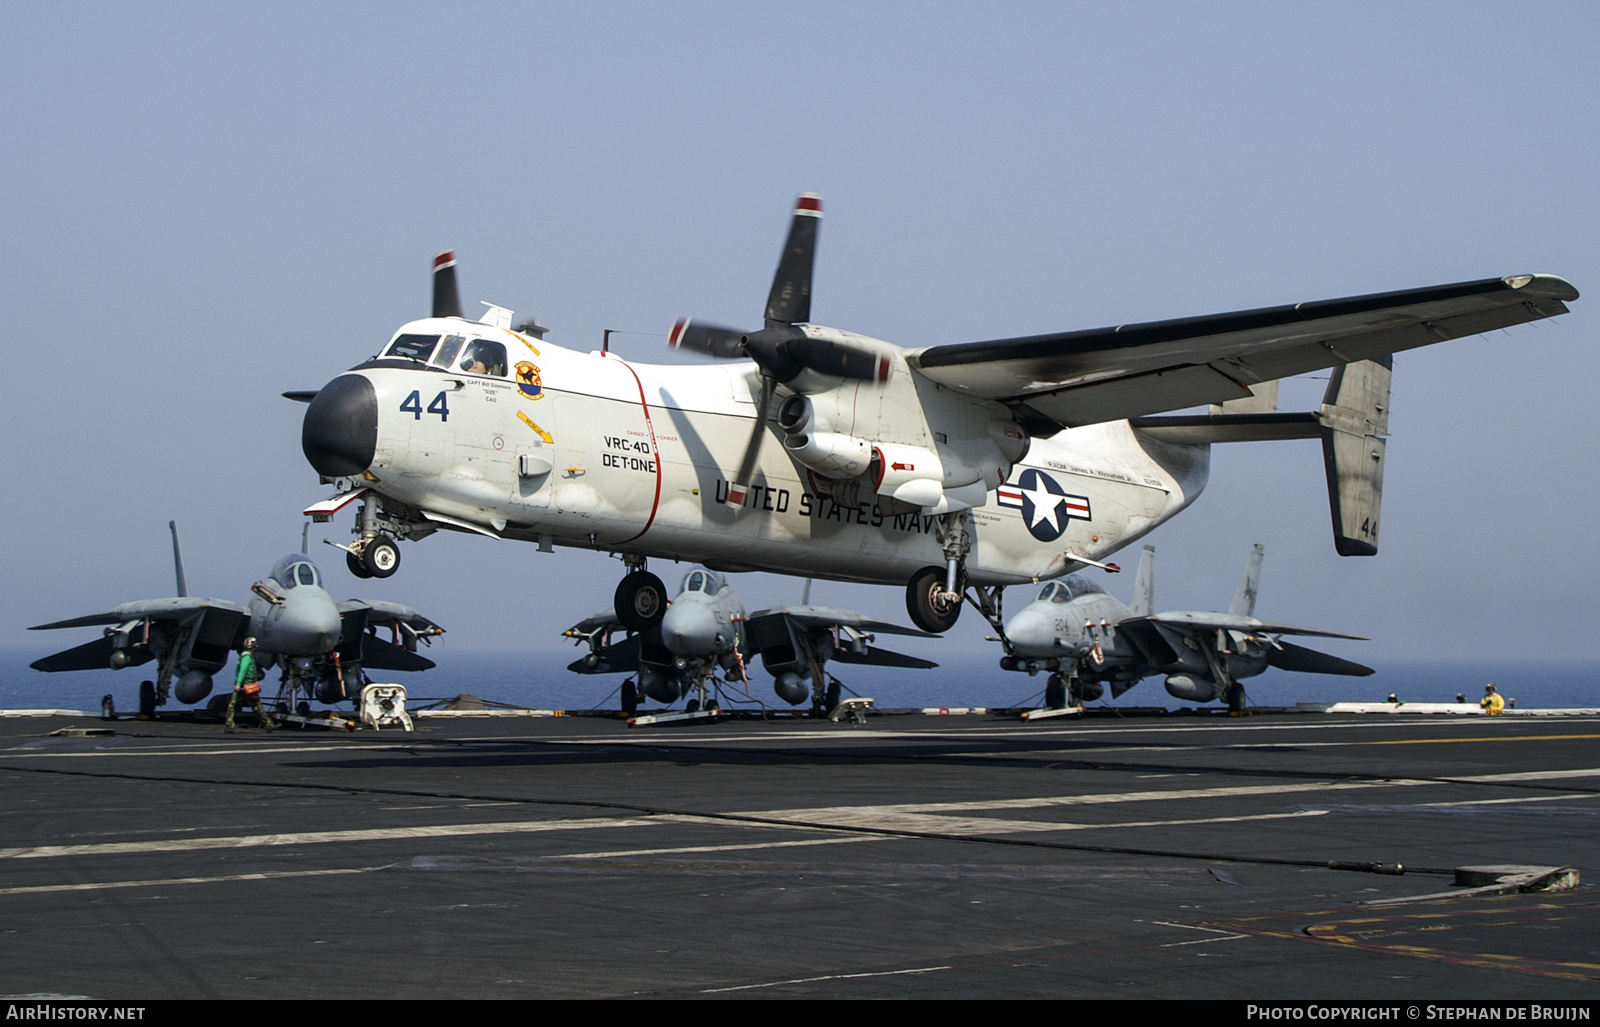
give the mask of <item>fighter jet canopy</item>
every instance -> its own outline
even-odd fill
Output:
[[[1081,575],[1073,574],[1067,576],[1064,580],[1048,583],[1037,596],[1037,601],[1046,601],[1064,603],[1083,594],[1104,594],[1106,590]]]

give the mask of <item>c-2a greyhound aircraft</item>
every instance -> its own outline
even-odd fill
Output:
[[[31,663],[33,669],[49,672],[124,668],[157,661],[156,680],[141,683],[140,712],[147,715],[174,695],[181,704],[199,704],[213,691],[213,678],[249,636],[258,640],[257,656],[263,671],[280,665],[286,701],[292,705],[298,689],[328,704],[360,696],[364,669],[421,671],[436,665],[415,652],[419,640],[427,644],[444,630],[408,606],[377,600],[350,600],[337,604],[324,588],[319,571],[304,552],[282,556],[267,579],[253,584],[249,608],[225,600],[189,596],[175,522],[169,522],[173,543],[177,597],[126,602],[107,611],[35,626],[30,631],[105,625],[103,637]],[[375,635],[380,625],[391,629],[392,643]]]
[[[875,632],[934,638],[923,631],[871,619],[855,611],[810,605],[808,579],[799,605],[771,608],[747,616],[743,603],[721,574],[696,567],[685,574],[680,591],[655,627],[613,643],[610,636],[623,626],[613,609],[596,613],[562,634],[590,647],[590,652],[567,668],[581,674],[637,673],[637,686],[631,678],[622,685],[622,709],[632,716],[642,695],[668,704],[688,695],[690,712],[712,704],[713,677],[718,671],[748,681],[746,665],[759,653],[765,670],[773,676],[776,695],[793,706],[811,697],[813,714],[820,715],[839,706],[841,683],[826,672],[827,661],[921,669],[937,667],[934,662],[873,647]]]
[[[1392,361],[1394,352],[1558,315],[1579,293],[1561,277],[1528,274],[1201,317],[915,349],[811,323],[812,273],[822,202],[800,195],[759,329],[745,331],[680,319],[668,337],[671,346],[730,361],[718,367],[633,364],[605,350],[583,353],[549,344],[536,322],[513,328],[511,311],[492,305],[478,322],[463,317],[451,252],[436,257],[432,317],[407,323],[372,357],[315,391],[284,394],[310,403],[303,421],[303,452],[336,494],[305,512],[325,520],[346,504],[360,501],[349,562],[378,576],[393,573],[401,555],[396,543],[443,529],[620,554],[629,570],[614,595],[617,617],[633,631],[654,627],[666,606],[665,586],[645,569],[647,557],[683,560],[725,571],[757,570],[856,582],[904,584],[912,621],[933,633],[953,626],[965,594],[998,629],[1000,589],[1096,564],[1193,503],[1207,480],[1212,442],[1321,438],[1337,549],[1344,556],[1376,553]],[[1279,379],[1334,368],[1320,411],[1277,413]],[[1210,403],[1207,415],[1152,416]]]
[[[1000,663],[1005,670],[1051,671],[1046,688],[1046,707],[1057,708],[1099,698],[1108,682],[1115,698],[1151,674],[1165,674],[1167,692],[1180,700],[1205,703],[1222,698],[1234,712],[1244,709],[1245,694],[1239,680],[1263,673],[1269,666],[1297,672],[1367,677],[1373,669],[1280,640],[1281,634],[1366,640],[1364,636],[1265,622],[1254,618],[1264,547],[1256,544],[1228,612],[1153,612],[1153,546],[1143,548],[1130,605],[1126,606],[1077,574],[1045,585],[1035,600],[1008,620],[1002,640],[1008,653]]]

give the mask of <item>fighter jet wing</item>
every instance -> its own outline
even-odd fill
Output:
[[[846,626],[868,632],[895,634],[919,637],[933,638],[941,636],[914,628],[868,618],[859,612],[837,608],[807,605],[795,605],[761,610],[749,616],[750,620],[773,615],[785,616],[806,627],[823,627]]]
[[[1025,429],[1045,436],[1059,429],[1244,398],[1251,385],[1563,314],[1579,293],[1570,283],[1554,275],[1517,275],[1501,278],[1205,316],[1028,337],[930,347],[908,354],[909,361],[930,379],[966,394],[1001,401],[1016,411]]]
[[[1367,636],[1260,621],[1253,617],[1213,612],[1164,612],[1135,620],[1147,620],[1180,629],[1207,630],[1224,630],[1278,635],[1282,634],[1364,640],[1369,640]],[[1119,630],[1129,621],[1118,623]]]
[[[444,630],[431,620],[406,605],[379,600],[352,599],[336,604],[341,616],[362,608],[368,611],[366,623],[372,626],[399,622],[420,633],[441,634]]]
[[[408,672],[422,671],[434,668],[436,664],[425,657],[368,633],[361,641],[360,663],[362,668]]]
[[[45,630],[102,625],[116,625],[138,620],[179,621],[204,609],[216,609],[248,615],[247,608],[231,602],[212,598],[192,597],[177,597],[161,599],[150,599],[121,604],[107,611],[30,627],[30,630]]]
[[[103,636],[87,643],[40,659],[30,664],[31,669],[47,672],[56,672],[86,670],[105,670],[109,666],[114,649],[112,637]],[[139,666],[156,658],[156,654],[147,647],[129,647],[129,666]]]
[[[568,666],[568,670],[582,674],[632,673],[639,670],[642,639],[639,635],[631,635],[625,639],[597,651],[588,653]]]

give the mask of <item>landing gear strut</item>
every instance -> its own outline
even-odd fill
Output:
[[[959,618],[965,586],[964,562],[971,545],[971,534],[966,530],[971,511],[965,509],[938,515],[935,532],[943,550],[946,562],[944,567],[931,566],[918,570],[907,587],[907,609],[912,621],[925,631],[940,633],[950,630]]]

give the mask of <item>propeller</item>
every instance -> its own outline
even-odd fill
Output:
[[[815,193],[801,193],[796,202],[787,239],[776,270],[764,313],[764,327],[753,332],[681,318],[669,333],[668,346],[722,359],[747,358],[756,362],[761,378],[758,414],[737,475],[730,490],[730,499],[741,504],[756,467],[773,396],[778,384],[792,382],[808,369],[820,375],[882,384],[887,382],[892,363],[886,354],[840,340],[820,338],[796,326],[810,322],[811,292],[818,230],[822,213],[822,201]]]
[[[436,255],[433,262],[433,291],[431,316],[436,318],[449,317],[460,318],[464,316],[459,296],[455,272],[456,260],[454,253],[447,250]]]

